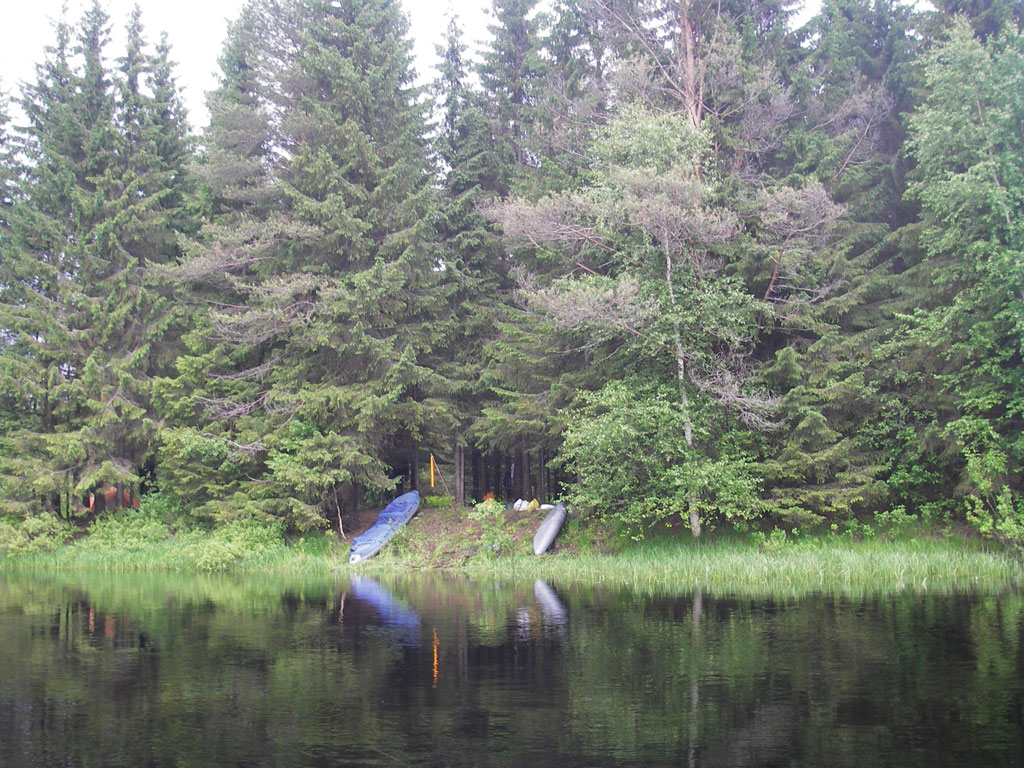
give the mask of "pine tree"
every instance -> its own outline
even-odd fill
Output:
[[[688,489],[691,529],[699,535],[701,509],[711,510],[711,494],[689,483],[701,474],[696,468],[721,459],[713,446],[727,434],[771,425],[770,402],[758,396],[751,378],[778,326],[801,323],[810,305],[827,295],[831,277],[817,256],[829,242],[839,210],[820,182],[777,172],[776,161],[797,110],[781,72],[794,53],[795,40],[787,33],[785,4],[771,2],[714,6],[690,2],[612,3],[594,0],[602,36],[621,61],[613,75],[619,115],[602,143],[619,147],[610,160],[596,151],[599,141],[579,151],[599,168],[576,193],[569,191],[533,206],[505,206],[503,218],[506,228],[563,255],[568,271],[582,269],[640,285],[639,296],[662,307],[658,349],[672,351],[681,413],[679,438],[693,454],[691,480],[675,479]],[[624,296],[606,286],[592,297],[575,297],[635,318],[620,330],[643,329],[641,306],[629,308]],[[683,120],[689,129],[672,141],[650,111]],[[557,281],[550,290],[568,297],[590,278]],[[638,361],[649,357],[643,345],[627,345]],[[692,133],[706,143],[698,152],[685,138]],[[655,163],[651,153],[665,153]]]
[[[576,273],[529,291],[534,307],[596,355],[604,338],[622,378],[607,377],[614,368],[604,361],[605,380],[592,404],[606,398],[626,409],[643,407],[636,400],[624,406],[615,394],[625,379],[646,378],[655,384],[649,396],[659,402],[667,391],[675,391],[674,439],[651,439],[664,447],[676,442],[673,455],[687,458],[658,493],[648,486],[642,501],[624,500],[628,522],[654,522],[686,508],[695,537],[701,533],[701,518],[712,514],[721,491],[701,479],[744,474],[739,464],[720,449],[737,426],[764,427],[770,422],[771,403],[749,388],[744,354],[756,327],[758,303],[726,269],[725,248],[739,236],[737,216],[717,202],[717,179],[704,160],[711,152],[711,133],[691,127],[688,114],[659,115],[638,106],[625,107],[588,150],[596,162],[591,185],[534,203],[508,203],[499,210],[505,233],[550,249],[578,267]],[[579,436],[591,427],[585,418],[570,430],[571,466],[592,485],[599,473]],[[584,486],[581,499],[597,502]],[[661,495],[664,501],[652,507],[648,500]]]

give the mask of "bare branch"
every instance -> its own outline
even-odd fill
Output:
[[[698,371],[694,365],[690,367],[689,378],[695,386],[737,414],[742,422],[753,429],[770,430],[777,428],[780,424],[771,418],[778,408],[781,399],[762,391],[744,391],[752,378],[739,363],[738,356],[730,355],[731,360],[722,359],[714,371]]]

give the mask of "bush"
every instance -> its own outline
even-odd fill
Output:
[[[49,514],[37,514],[28,516],[20,520],[0,520],[0,551],[12,556],[32,554],[51,551],[66,543],[72,538],[73,530],[70,525]]]
[[[171,536],[171,531],[155,512],[147,510],[125,510],[105,516],[97,520],[90,526],[88,538],[82,542],[81,547],[137,552],[159,542],[165,541]]]
[[[687,446],[684,437],[687,423],[678,403],[678,392],[638,382],[611,382],[601,391],[587,395],[585,406],[571,415],[564,437],[563,454],[568,471],[580,477],[580,484],[569,500],[572,505],[594,511],[610,523],[622,526],[637,539],[642,537],[644,529],[676,514],[684,517],[693,504],[705,526],[723,522],[741,526],[760,515],[759,489],[753,466],[727,433],[714,441],[714,451]]]
[[[424,496],[422,500],[422,506],[426,508],[437,508],[450,506],[452,502],[451,496],[441,495],[437,496]]]
[[[480,543],[480,552],[486,557],[492,557],[496,554],[511,549],[513,538],[506,521],[504,506],[493,498],[476,504],[468,514],[469,518],[481,524]]]
[[[880,531],[885,533],[891,538],[903,536],[910,533],[920,524],[920,520],[917,516],[907,513],[904,506],[900,505],[890,510],[877,513],[874,520]]]
[[[258,558],[283,545],[282,526],[280,522],[264,522],[253,520],[239,520],[221,526],[206,534],[195,536],[185,545],[183,554],[201,570],[210,571],[226,570],[243,559]]]
[[[760,549],[765,552],[773,554],[778,554],[791,545],[791,541],[788,536],[786,530],[779,528],[773,528],[766,534],[761,531],[755,531],[752,535],[752,540],[757,543]]]
[[[174,493],[163,491],[157,491],[146,494],[141,500],[140,506],[142,511],[151,515],[165,524],[172,532],[189,529],[195,526],[198,520],[186,512],[180,498]]]

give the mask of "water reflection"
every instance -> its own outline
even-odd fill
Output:
[[[553,627],[563,632],[568,622],[568,612],[564,604],[550,585],[540,579],[536,579],[534,583],[534,594],[537,602],[540,606],[545,624]]]
[[[294,582],[138,577],[0,577],[0,766],[99,765],[207,766],[583,766],[952,765],[1024,765],[1024,601],[1020,595],[890,595],[871,598],[732,599],[702,593],[645,595],[578,584],[477,581],[418,573],[406,576]]]
[[[355,574],[350,577],[350,591],[354,597],[374,607],[377,613],[377,624],[368,623],[364,626],[369,631],[383,629],[383,633],[401,645],[406,645],[414,648],[419,646],[420,624],[420,617],[406,605],[397,599],[377,581],[367,576]]]

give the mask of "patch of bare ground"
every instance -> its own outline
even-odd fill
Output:
[[[344,537],[337,529],[337,524],[335,521],[335,533],[338,537],[340,541],[346,541],[351,542],[352,538],[361,534],[375,523],[380,512],[380,508],[360,508],[354,512],[345,514],[342,522],[344,533]]]
[[[456,507],[422,507],[389,549],[386,556],[410,567],[441,568],[462,565],[480,554],[507,556],[532,553],[532,538],[547,512],[539,511],[517,511],[509,507],[496,519],[481,520],[473,518],[473,508],[468,506]],[[550,553],[575,553],[584,550],[600,553],[609,553],[615,550],[616,537],[605,526],[594,520],[583,519],[574,527],[574,533],[569,533],[567,526],[552,546]],[[380,510],[368,508],[346,515],[344,522],[346,538],[342,543],[347,543],[370,527],[376,520]],[[498,552],[487,552],[488,542],[501,537],[503,544]],[[496,526],[500,532],[500,537],[494,535]]]

